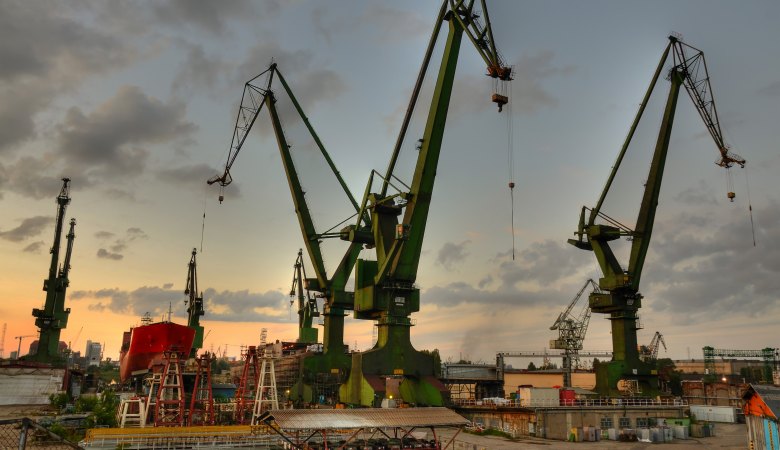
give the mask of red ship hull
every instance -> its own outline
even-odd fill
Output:
[[[164,351],[174,350],[188,356],[192,346],[195,335],[195,330],[187,326],[168,322],[160,322],[132,328],[124,333],[122,346],[120,354],[120,380],[123,382],[135,375],[141,375],[149,371],[154,361],[162,359]]]

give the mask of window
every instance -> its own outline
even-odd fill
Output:
[[[650,425],[649,424],[648,418],[644,418],[640,417],[636,419],[636,427],[639,428],[646,428]]]
[[[613,428],[613,423],[612,418],[608,417],[602,417],[600,422],[601,426],[602,429],[606,429]]]
[[[630,419],[627,417],[620,417],[619,420],[619,427],[622,428],[626,428],[630,427]]]

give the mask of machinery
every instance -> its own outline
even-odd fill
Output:
[[[318,330],[312,326],[312,319],[320,315],[318,309],[316,300],[307,289],[304,295],[304,285],[306,277],[303,261],[303,252],[300,248],[295,262],[292,286],[290,291],[291,305],[293,304],[296,297],[298,301],[299,334],[297,341],[299,343],[316,344],[318,341]]]
[[[610,316],[614,359],[597,367],[597,390],[603,395],[615,395],[639,393],[654,395],[658,388],[657,374],[653,366],[640,360],[637,343],[637,312],[641,305],[642,296],[639,289],[641,275],[650,242],[680,86],[684,86],[703,120],[719,151],[720,157],[716,164],[729,170],[735,163],[744,167],[745,160],[731,152],[723,140],[703,53],[671,35],[669,41],[599,200],[594,208],[583,207],[575,239],[568,240],[575,247],[594,252],[604,276],[598,280],[602,292],[595,292],[589,295],[589,304],[593,312]],[[673,59],[668,76],[670,88],[635,226],[631,228],[601,212],[602,205],[629,146],[646,106],[670,53]],[[610,242],[622,238],[631,239],[630,258],[626,268],[621,265],[610,246]],[[729,191],[728,198],[734,199],[734,193]]]
[[[411,315],[420,309],[420,290],[415,284],[450,100],[462,35],[467,36],[487,65],[487,74],[500,83],[511,80],[512,70],[504,64],[496,49],[485,1],[481,1],[483,26],[472,2],[450,0],[443,2],[399,136],[386,172],[381,178],[381,190],[372,192],[375,171],[370,176],[357,218],[367,211],[371,214],[371,236],[359,235],[357,225],[343,231],[351,242],[361,242],[375,251],[375,258],[356,260],[354,309],[356,318],[376,321],[379,336],[374,347],[366,352],[353,354],[350,377],[339,391],[341,402],[366,406],[377,405],[395,392],[406,402],[421,405],[443,405],[446,388],[434,377],[434,360],[431,355],[414,349],[410,341]],[[441,26],[446,23],[449,30],[423,136],[419,142],[416,164],[411,184],[406,186],[393,172],[410,118]],[[497,92],[492,99],[501,108],[509,99]],[[388,187],[392,187],[398,192],[388,193]]]
[[[405,401],[418,404],[439,405],[443,404],[442,385],[434,379],[433,356],[414,350],[409,339],[410,314],[419,310],[419,291],[414,285],[433,185],[462,36],[466,34],[488,66],[487,74],[502,85],[511,78],[511,69],[503,64],[496,50],[484,0],[481,4],[485,25],[481,24],[473,2],[444,0],[426,54],[380,192],[371,193],[374,176],[373,171],[362,202],[358,205],[310,124],[276,64],[246,83],[224,173],[208,180],[209,184],[219,183],[223,188],[231,183],[230,169],[263,105],[270,114],[307,252],[314,268],[315,278],[306,279],[306,287],[325,300],[323,352],[305,359],[303,384],[290,390],[293,399],[310,401],[318,395],[312,387],[319,379],[342,384],[349,373],[349,380],[338,390],[342,402],[367,405],[378,404],[386,394],[387,378],[397,378]],[[276,99],[272,87],[274,77],[278,78],[319,149],[356,211],[357,222],[333,233],[334,227],[322,233],[315,229],[304,195],[275,106]],[[441,26],[445,22],[449,24],[449,32],[411,187],[400,182],[393,172]],[[378,344],[371,350],[350,359],[342,336],[345,312],[355,309],[355,318],[378,321]],[[320,239],[338,237],[350,243],[343,257],[331,276],[327,277],[320,248]],[[356,260],[362,248],[376,249],[376,261]],[[344,288],[353,267],[357,267],[355,293],[346,292]],[[497,91],[491,98],[500,108],[509,101],[504,91]],[[395,186],[391,180],[399,181],[406,190],[388,196],[388,186]],[[261,75],[268,75],[264,88],[253,84]]]
[[[660,332],[656,331],[649,345],[640,345],[639,350],[639,354],[640,360],[646,362],[653,363],[657,360],[659,348],[662,345],[665,351],[667,350],[665,342],[663,336]]]
[[[204,333],[204,328],[200,323],[200,317],[205,314],[202,293],[199,294],[197,280],[197,269],[196,256],[197,250],[193,247],[191,259],[188,265],[188,272],[186,286],[184,293],[188,298],[185,302],[188,306],[187,310],[188,316],[188,321],[187,326],[195,330],[195,334],[189,354],[189,358],[196,358],[198,350],[203,347]]]
[[[54,240],[51,250],[51,263],[48,277],[44,282],[43,290],[47,292],[44,309],[33,308],[32,315],[36,318],[35,323],[39,330],[39,340],[36,352],[26,356],[24,360],[53,364],[60,364],[64,362],[59,347],[61,330],[66,328],[70,309],[64,307],[66,290],[69,285],[69,274],[74,238],[75,219],[71,219],[69,232],[66,237],[67,246],[63,264],[58,268],[61,236],[66,208],[71,200],[69,193],[70,178],[62,178],[63,185],[57,199],[58,208],[56,220]]]
[[[24,335],[20,336],[17,336],[13,338],[18,340],[18,342],[16,356],[17,359],[21,358],[20,357],[21,346],[22,340],[26,338],[37,337],[37,335]]]
[[[277,100],[272,87],[275,77],[279,81],[355,211],[360,210],[357,203],[276,64],[272,64],[269,68],[246,83],[224,172],[208,180],[208,184],[218,183],[222,190],[232,182],[230,170],[262,108],[266,107],[271,119],[306,250],[313,267],[315,277],[303,279],[302,286],[324,300],[324,331],[322,352],[307,357],[304,361],[303,379],[291,391],[290,398],[296,402],[311,402],[324,393],[317,391],[316,385],[327,385],[332,392],[344,380],[349,369],[350,361],[344,341],[344,317],[353,307],[353,293],[345,291],[345,287],[357,258],[363,246],[363,240],[350,243],[341,260],[329,277],[326,270],[320,243],[324,239],[341,237],[341,233],[332,229],[323,232],[316,229],[291,152],[291,146],[286,139],[276,107]],[[360,223],[355,229],[356,234],[370,236],[370,219],[368,214],[362,214]],[[267,76],[266,82],[262,87],[254,84],[263,75]],[[311,329],[305,339],[310,339],[315,329]],[[220,202],[225,198],[220,191]]]
[[[591,315],[591,310],[588,304],[576,315],[571,312],[588,286],[591,286],[593,292],[601,292],[598,286],[593,279],[588,279],[564,311],[560,313],[558,317],[549,330],[559,330],[559,338],[550,341],[550,348],[555,349],[564,350],[563,364],[564,374],[564,387],[571,387],[571,372],[574,367],[578,367],[579,361],[579,356],[578,352],[583,349],[583,343],[590,319]]]

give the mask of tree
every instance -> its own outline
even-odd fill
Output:
[[[676,370],[676,366],[673,360],[669,358],[660,358],[656,360],[656,368],[658,372],[659,381],[662,387],[669,391],[674,395],[678,396],[682,395],[681,372]]]
[[[425,350],[421,350],[422,353],[432,356],[434,363],[434,376],[439,377],[441,376],[441,357],[438,349],[434,349],[431,351]]]
[[[537,370],[537,368],[533,362],[532,360],[528,365],[527,370],[529,371],[533,371]]]

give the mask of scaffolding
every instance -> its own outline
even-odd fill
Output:
[[[206,352],[195,360],[197,365],[194,384],[189,409],[188,421],[190,426],[205,425],[214,425],[214,403],[212,387],[211,366],[214,357],[210,352]]]
[[[259,369],[258,351],[256,346],[249,346],[243,356],[244,362],[242,373],[235,396],[235,410],[234,421],[238,424],[247,424],[251,422],[251,418],[254,408],[255,393],[258,385]]]
[[[134,397],[122,400],[119,407],[119,418],[118,422],[120,428],[143,428],[146,424],[146,403],[142,397]]]
[[[703,347],[705,374],[708,381],[713,381],[717,375],[715,369],[715,357],[746,358],[761,358],[764,362],[764,381],[768,383],[776,383],[780,382],[780,349],[774,348],[766,348],[759,350],[744,350],[716,349],[709,346]]]
[[[148,392],[145,398],[143,418],[145,426],[154,424],[149,422],[154,418],[157,402],[157,397],[161,383],[163,366],[159,364],[157,364],[152,367],[151,377],[146,378],[144,382],[148,384]]]
[[[252,425],[257,424],[257,418],[265,411],[269,409],[279,409],[278,395],[274,365],[274,359],[273,352],[266,347],[263,351],[263,355],[260,375],[255,398],[252,420]]]
[[[164,367],[162,375],[162,380],[157,394],[155,412],[155,426],[160,427],[173,426],[180,427],[184,425],[184,392],[182,372],[182,363],[179,353],[175,351],[166,351],[164,354]]]

